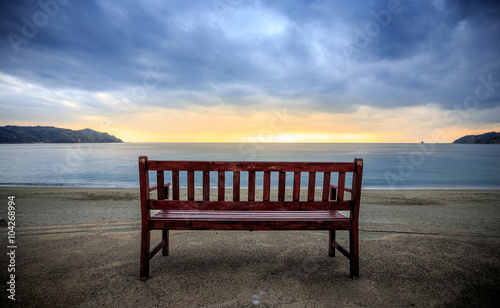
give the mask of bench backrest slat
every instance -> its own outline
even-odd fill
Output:
[[[359,198],[361,182],[362,160],[356,159],[353,163],[341,162],[246,162],[222,161],[169,161],[149,160],[145,157],[139,157],[141,185],[141,192],[143,183],[149,183],[149,171],[156,171],[157,200],[163,202],[161,208],[172,208],[189,209],[189,206],[197,206],[193,209],[213,206],[218,209],[229,208],[235,208],[234,204],[247,204],[249,208],[282,209],[282,208],[290,210],[294,208],[307,209],[317,209],[316,207],[338,208],[350,203],[352,214],[359,210]],[[210,200],[211,184],[210,174],[217,171],[217,201]],[[196,172],[202,172],[202,195],[200,201],[196,197]],[[242,175],[244,171],[248,174],[247,187],[248,197],[243,201],[241,195]],[[301,187],[302,175],[308,176],[305,200],[301,200]],[[271,185],[273,174],[277,176],[277,197],[271,198]],[[259,185],[262,184],[262,194],[256,202],[256,191],[257,173],[259,173]],[[352,173],[352,188],[345,187],[346,173]],[[317,172],[323,173],[322,186],[316,187]],[[227,186],[226,179],[226,172],[232,172],[232,186]],[[232,200],[226,201],[226,187],[232,188]],[[332,173],[338,174],[338,181],[332,186]],[[351,193],[351,199],[344,202],[346,191]],[[322,201],[314,201],[317,190]],[[170,187],[171,191],[171,199],[178,202],[167,201]],[[287,189],[287,177],[291,180],[292,186]],[[150,200],[150,194],[146,196],[141,196],[141,200]],[[185,195],[181,196],[181,187],[185,187]],[[181,171],[186,183],[181,184]],[[291,196],[285,193],[291,188]],[[166,170],[171,176],[167,180]],[[163,189],[158,189],[165,186],[170,186]],[[293,172],[293,180],[290,178]],[[171,180],[170,184],[165,182]],[[154,203],[156,207],[159,203]]]
[[[254,170],[248,172],[248,201],[255,201],[255,190],[256,178],[256,174]]]
[[[180,196],[179,187],[179,171],[177,170],[173,170],[172,173],[172,199],[175,200],[179,200]]]
[[[240,180],[241,178],[240,171],[234,171],[233,174],[233,201],[240,201]]]
[[[300,198],[300,189],[301,173],[296,171],[295,173],[294,171],[294,178],[293,185],[292,200],[294,201],[298,201]]]
[[[279,173],[278,192],[278,201],[284,201],[285,199],[285,192],[286,176],[286,172],[280,171]]]
[[[266,171],[264,172],[263,181],[263,201],[270,201],[271,181],[271,173],[270,171]]]
[[[308,201],[314,201],[315,191],[316,176],[316,172],[309,172],[308,192]]]
[[[162,170],[158,170],[157,173],[157,183],[158,195],[158,199],[166,199],[165,190],[160,188],[164,187],[164,171]]]
[[[338,187],[337,200],[339,201],[343,201],[344,199],[345,181],[345,172],[340,172],[338,178]]]
[[[188,200],[193,201],[194,199],[195,194],[194,175],[194,171],[191,170],[187,172],[187,177],[188,181],[187,182],[187,190]]]
[[[225,199],[225,172],[223,171],[218,171],[218,200],[220,201],[224,201]]]
[[[210,176],[209,171],[203,171],[203,199],[204,201],[208,201],[210,197]]]
[[[330,198],[330,188],[331,172],[325,172],[324,175],[323,184],[323,188],[322,201],[328,201]]]

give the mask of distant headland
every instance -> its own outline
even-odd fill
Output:
[[[75,130],[45,126],[4,126],[0,128],[0,143],[119,143],[124,142],[120,139],[107,133],[103,133],[90,129]]]
[[[500,133],[494,132],[484,133],[486,134],[476,135],[468,135],[460,138],[454,141],[453,143],[464,144],[500,144]]]

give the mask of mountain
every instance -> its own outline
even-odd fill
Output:
[[[477,135],[468,135],[460,138],[454,141],[453,143],[466,144],[499,144],[500,142],[500,133],[494,132],[490,132],[485,134]]]
[[[0,143],[118,143],[124,141],[106,133],[102,133],[91,129],[75,130],[59,128],[47,126],[5,126],[0,128]]]

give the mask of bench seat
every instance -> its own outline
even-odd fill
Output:
[[[167,210],[162,210],[151,217],[150,224],[153,229],[162,229],[166,227],[171,230],[182,230],[189,229],[208,230],[212,229],[223,230],[252,230],[256,229],[261,230],[265,229],[272,230],[312,230],[349,229],[350,223],[350,219],[338,211],[271,211],[209,211],[189,210],[185,211]]]

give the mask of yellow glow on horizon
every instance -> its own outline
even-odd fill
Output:
[[[114,135],[126,142],[199,142],[244,143],[413,143],[422,141],[427,142],[449,142],[468,134],[478,134],[486,132],[484,128],[453,127],[443,121],[442,112],[436,105],[429,104],[424,106],[399,108],[388,110],[364,106],[352,113],[337,114],[278,108],[266,106],[238,107],[224,105],[183,109],[152,107],[133,110],[126,114],[118,114],[114,116],[82,116],[68,128],[79,129],[86,127]],[[443,131],[441,139],[437,140],[432,136],[437,131]],[[499,130],[496,123],[487,131]]]
[[[191,111],[158,109],[132,117],[123,121],[114,121],[116,136],[127,142],[194,142],[251,143],[356,143],[384,142],[383,137],[375,133],[364,133],[359,126],[352,124],[348,127],[349,119],[346,115],[336,116],[331,114],[317,113],[306,114],[277,109],[259,112],[252,110],[238,110],[221,107],[203,108],[197,112]],[[334,121],[337,116],[339,120]]]
[[[381,137],[371,134],[361,134],[357,135],[353,134],[317,133],[282,133],[274,135],[267,135],[264,139],[254,135],[249,135],[201,134],[197,136],[177,134],[169,135],[167,139],[164,134],[150,133],[143,133],[127,130],[116,132],[116,136],[127,142],[190,142],[201,143],[205,142],[224,143],[239,143],[243,142],[254,143],[378,143]]]
[[[368,143],[377,142],[378,138],[376,135],[367,133],[354,134],[342,133],[316,132],[285,132],[272,135],[268,135],[264,136],[260,135],[251,135],[240,137],[241,141],[264,143],[339,143]]]

